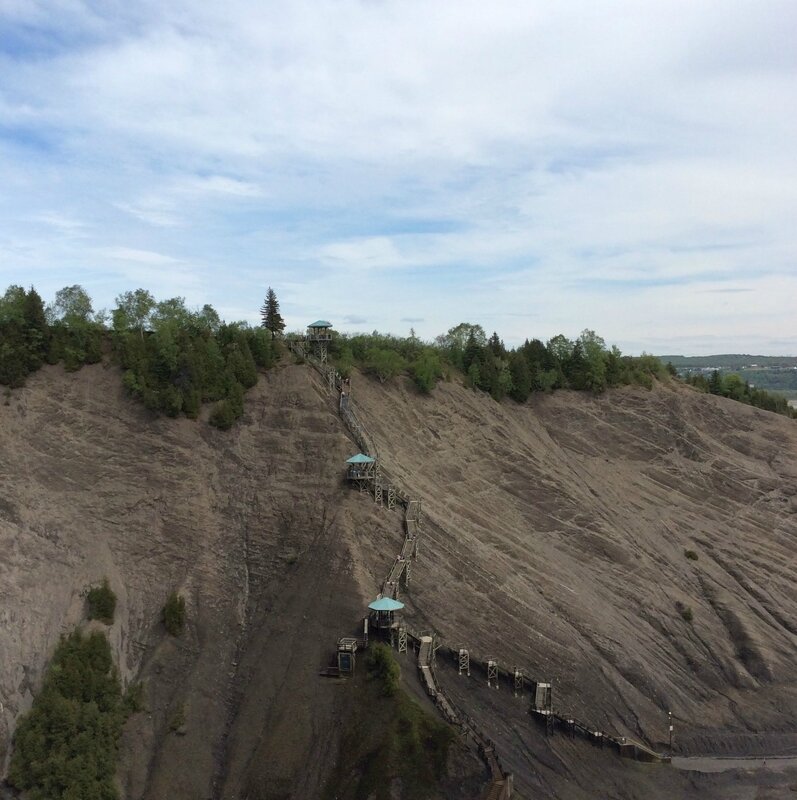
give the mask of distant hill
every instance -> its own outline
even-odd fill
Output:
[[[700,356],[664,355],[659,357],[665,364],[669,362],[677,368],[716,368],[726,370],[739,370],[752,367],[781,367],[792,368],[797,367],[797,356],[770,356],[743,354],[716,354],[718,355]]]
[[[742,354],[717,354],[719,355],[699,356],[667,355],[659,357],[663,363],[671,363],[678,371],[683,376],[699,372],[718,370],[725,373],[733,372],[738,374],[753,386],[768,391],[777,392],[791,399],[797,398],[797,356],[769,356]]]

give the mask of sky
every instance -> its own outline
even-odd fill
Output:
[[[429,339],[466,320],[497,332],[509,344],[590,328],[628,353],[703,354],[726,352],[797,355],[797,4],[790,0],[557,1],[292,0],[288,2],[149,0],[0,0],[0,290],[10,284],[34,285],[47,301],[64,285],[83,284],[98,307],[112,308],[118,293],[144,286],[160,299],[181,295],[191,307],[211,303],[225,319],[256,321],[267,287],[274,287],[290,331],[321,317],[348,331],[410,333]]]

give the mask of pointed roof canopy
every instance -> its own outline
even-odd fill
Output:
[[[366,455],[360,453],[346,460],[346,464],[361,464],[374,463],[375,459]]]
[[[404,608],[404,604],[398,601],[388,597],[381,597],[369,604],[368,608],[377,611],[396,611]]]
[[[307,326],[310,328],[329,328],[333,327],[331,322],[323,320],[318,320]]]

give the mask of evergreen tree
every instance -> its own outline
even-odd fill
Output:
[[[285,324],[279,310],[279,303],[273,289],[270,286],[267,291],[267,295],[263,305],[260,311],[262,319],[262,326],[271,332],[273,338],[284,330]]]
[[[532,378],[527,359],[520,351],[516,351],[511,354],[509,361],[509,367],[512,383],[512,388],[509,395],[518,402],[523,403],[528,399],[532,388]]]
[[[32,372],[39,368],[43,363],[47,353],[48,337],[48,330],[43,301],[39,295],[32,286],[25,296],[23,303],[23,316],[28,355],[28,369]]]
[[[463,356],[463,368],[466,372],[469,371],[471,365],[479,359],[481,355],[484,343],[479,341],[475,331],[471,329],[467,338]]]
[[[496,358],[501,358],[505,356],[506,352],[503,343],[497,333],[498,332],[494,332],[488,341],[488,346]]]

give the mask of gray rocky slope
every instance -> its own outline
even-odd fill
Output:
[[[377,590],[402,537],[399,515],[382,510],[342,484],[342,463],[353,449],[317,378],[307,367],[289,366],[271,372],[248,394],[245,420],[228,434],[188,420],[155,419],[123,396],[117,370],[97,365],[72,375],[46,367],[0,409],[0,631],[0,760],[6,760],[15,720],[28,706],[59,635],[83,619],[85,587],[107,575],[120,600],[111,638],[124,678],[146,680],[148,712],[130,720],[122,744],[120,782],[125,797],[316,797],[337,755],[339,722],[352,698],[316,675],[339,635],[350,631]],[[441,384],[431,398],[422,398],[405,382],[383,385],[355,375],[353,397],[391,475],[423,502],[427,517],[420,559],[413,569],[408,608],[416,626],[434,628],[447,640],[554,681],[557,704],[593,724],[664,747],[666,708],[676,716],[676,745],[686,752],[782,753],[794,748],[797,705],[795,543],[797,531],[797,425],[783,418],[680,387],[617,390],[598,398],[567,393],[537,398],[528,407],[495,403],[454,383]],[[730,784],[776,798],[797,779],[787,772],[701,776],[630,764],[559,736],[548,741],[531,723],[520,700],[492,694],[441,666],[441,679],[503,749],[522,797],[727,796]],[[177,641],[163,634],[159,608],[173,589],[188,598],[188,631]],[[682,620],[675,603],[693,608],[693,622]]]

